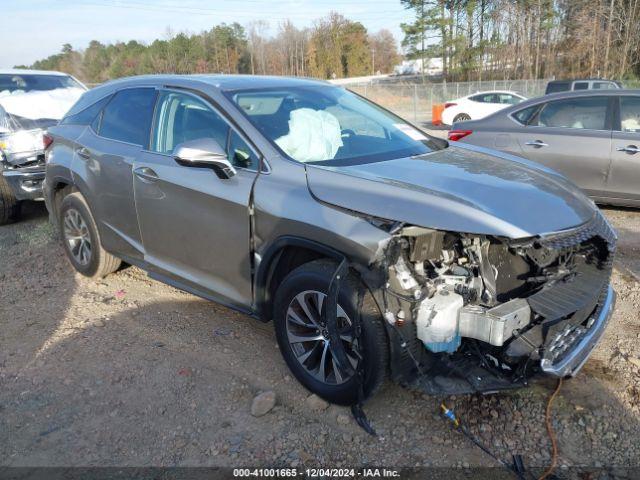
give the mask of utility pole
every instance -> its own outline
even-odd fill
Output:
[[[424,58],[425,50],[425,33],[424,10],[424,0],[420,0],[420,17],[421,43],[421,56],[420,54],[421,62],[421,70],[422,82],[424,85],[425,56]]]

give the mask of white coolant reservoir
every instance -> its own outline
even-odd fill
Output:
[[[434,352],[453,352],[460,346],[460,337],[458,333],[458,314],[463,305],[463,298],[449,287],[442,285],[433,296],[422,301],[418,309],[417,322],[417,336],[424,343],[426,348]]]

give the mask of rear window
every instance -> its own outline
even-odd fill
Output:
[[[18,92],[43,91],[53,90],[63,88],[78,88],[85,89],[82,85],[69,76],[63,75],[46,75],[24,74],[0,74],[0,95],[7,94],[12,94]]]
[[[156,97],[156,90],[152,88],[135,88],[118,91],[104,109],[102,115],[102,119],[100,123],[99,135],[111,139],[142,146],[148,146],[151,121]]]

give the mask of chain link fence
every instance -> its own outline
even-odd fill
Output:
[[[513,91],[529,98],[543,95],[547,84],[549,80],[543,79],[536,80],[507,80],[443,83],[409,83],[403,84],[395,83],[391,84],[381,83],[353,84],[346,86],[351,90],[381,105],[399,115],[418,124],[431,122],[433,105],[442,103],[478,92],[492,90],[504,90]]]

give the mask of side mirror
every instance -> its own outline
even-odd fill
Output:
[[[185,142],[178,145],[174,148],[173,155],[176,162],[181,165],[186,167],[209,168],[213,170],[220,179],[229,179],[236,175],[236,171],[232,164],[228,160],[227,155],[223,148],[213,138],[202,138]]]

